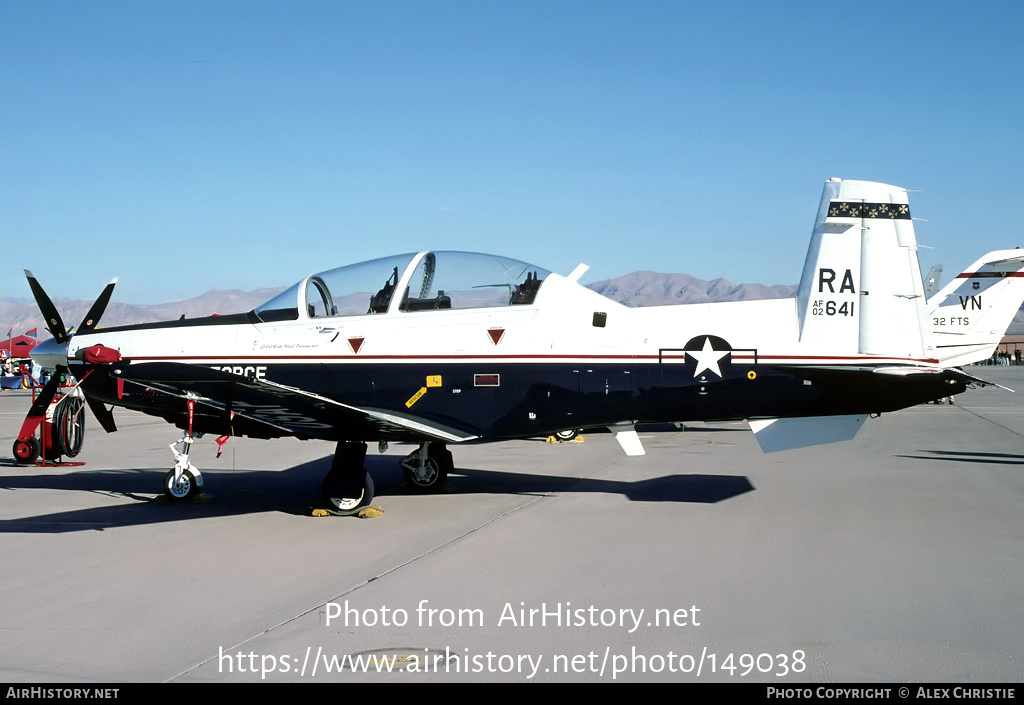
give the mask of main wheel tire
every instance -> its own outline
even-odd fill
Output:
[[[560,441],[571,441],[578,437],[579,433],[579,429],[567,429],[565,430],[559,431],[554,434],[556,438]]]
[[[193,474],[187,470],[183,471],[177,482],[175,480],[175,470],[170,470],[165,477],[164,488],[165,495],[173,501],[180,502],[189,501],[198,495],[200,491]]]
[[[428,449],[428,457],[420,474],[417,453],[409,455],[409,468],[404,462],[402,466],[404,476],[407,483],[414,491],[421,493],[437,492],[446,482],[449,472],[454,468],[452,454],[446,447],[431,444]]]
[[[39,456],[40,448],[39,441],[32,435],[28,440],[15,439],[13,446],[13,454],[16,461],[22,464],[33,464]]]
[[[372,501],[374,497],[374,486],[372,478],[370,474],[366,472],[361,495],[357,498],[332,497],[326,488],[329,483],[328,478],[325,478],[324,498],[330,506],[333,513],[340,516],[347,516],[356,514],[362,508],[369,505]]]

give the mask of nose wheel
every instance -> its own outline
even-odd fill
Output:
[[[193,499],[201,493],[202,476],[199,470],[192,465],[189,460],[189,451],[194,439],[191,434],[187,434],[170,446],[175,459],[175,467],[166,474],[164,480],[164,493],[167,498],[176,502],[185,502]],[[178,443],[182,443],[182,452],[178,451],[174,446]]]
[[[175,501],[187,501],[195,497],[199,494],[199,489],[197,485],[195,476],[188,470],[183,471],[179,474],[174,470],[170,470],[165,477],[164,486],[164,491],[166,496]]]

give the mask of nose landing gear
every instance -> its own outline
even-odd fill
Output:
[[[183,437],[169,446],[175,458],[175,467],[166,474],[164,482],[164,493],[171,500],[181,502],[188,501],[196,497],[200,493],[203,480],[200,471],[191,464],[188,457],[191,445],[194,441],[192,434],[186,433]],[[182,452],[179,453],[175,447],[177,443],[182,443]]]

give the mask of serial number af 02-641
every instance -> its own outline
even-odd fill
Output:
[[[453,467],[451,444],[532,437],[588,427],[609,427],[627,454],[643,455],[636,422],[747,419],[765,452],[850,439],[869,416],[959,393],[978,380],[953,367],[989,356],[1024,297],[1024,258],[1016,249],[989,253],[926,302],[906,191],[886,184],[833,179],[826,182],[797,294],[785,299],[629,309],[578,284],[584,264],[566,277],[507,257],[435,250],[387,257],[311,275],[248,313],[99,329],[97,324],[114,286],[109,284],[72,337],[56,309],[31,273],[28,280],[53,337],[32,352],[39,364],[77,376],[88,404],[106,431],[116,430],[110,407],[123,406],[164,418],[184,431],[164,491],[184,500],[198,492],[203,477],[187,458],[194,433],[320,439],[337,443],[333,464],[323,483],[324,497],[337,513],[354,513],[372,499],[372,481],[362,467],[368,442],[411,441],[420,445],[401,462],[408,484],[423,491],[439,488]],[[43,389],[15,444],[16,458],[30,458],[34,431],[56,388],[52,382]]]

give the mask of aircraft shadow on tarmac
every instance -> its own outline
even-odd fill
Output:
[[[53,475],[13,475],[0,470],[0,490],[41,489],[87,492],[133,500],[124,504],[73,510],[0,521],[0,533],[61,533],[273,511],[306,516],[318,502],[320,483],[331,463],[331,455],[283,470],[267,471],[210,469],[205,472],[207,490],[198,501],[178,505],[152,493],[167,472],[166,468],[107,471],[74,471]],[[755,489],[746,477],[729,475],[676,474],[632,482],[526,473],[456,468],[450,477],[446,494],[467,495],[478,494],[542,495],[554,492],[581,493],[619,493],[633,501],[695,503],[717,503]],[[411,494],[405,483],[395,455],[366,458],[366,466],[374,479],[376,499]],[[16,469],[26,466],[0,463]]]
[[[919,453],[930,455],[899,455],[895,457],[933,461],[949,461],[965,463],[979,463],[1013,465],[1024,464],[1024,454],[997,453],[991,452],[952,451],[942,450],[920,450]]]

